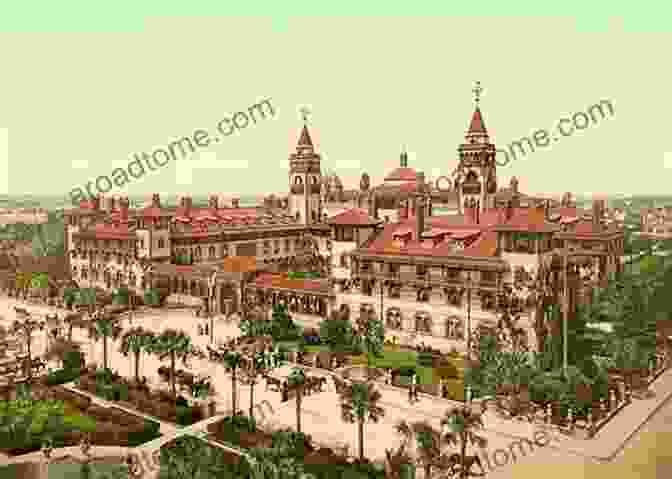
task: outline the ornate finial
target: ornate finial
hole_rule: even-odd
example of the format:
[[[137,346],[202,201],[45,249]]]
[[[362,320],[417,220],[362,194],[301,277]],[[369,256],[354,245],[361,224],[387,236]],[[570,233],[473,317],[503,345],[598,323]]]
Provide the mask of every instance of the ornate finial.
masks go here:
[[[304,124],[308,124],[308,116],[312,114],[312,112],[308,106],[302,106],[299,110],[300,114],[301,113]]]
[[[474,100],[476,104],[477,107],[480,101],[480,96],[483,91],[483,88],[481,87],[481,83],[480,81],[476,81],[474,87],[472,91],[474,94]]]

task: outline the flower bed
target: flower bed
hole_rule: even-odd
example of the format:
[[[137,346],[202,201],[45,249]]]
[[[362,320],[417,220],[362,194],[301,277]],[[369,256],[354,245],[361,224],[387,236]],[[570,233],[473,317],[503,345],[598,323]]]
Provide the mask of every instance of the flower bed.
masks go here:
[[[133,447],[158,437],[159,424],[115,408],[105,408],[92,404],[90,399],[61,387],[57,386],[52,388],[36,389],[32,394],[33,400],[13,401],[24,409],[26,416],[12,413],[12,417],[3,419],[4,426],[0,432],[0,450],[12,456],[20,455],[40,450],[44,438],[52,437],[54,447],[78,446],[84,434],[88,434],[93,445]],[[42,417],[37,409],[49,407],[46,422],[41,422]],[[10,403],[2,401],[6,406]],[[22,418],[16,422],[17,416]]]
[[[160,391],[152,391],[145,385],[137,384],[132,380],[127,380],[115,374],[109,375],[100,371],[94,374],[89,372],[79,377],[77,388],[108,400],[118,402],[119,404],[165,421],[183,425],[189,425],[206,418],[203,409],[199,406],[190,406],[184,398],[178,398],[177,404],[171,393]]]
[[[295,463],[299,469],[317,479],[326,479],[340,477],[351,477],[384,478],[384,470],[366,462],[362,464],[350,462],[348,458],[327,447],[317,447],[309,435],[300,434],[290,430],[264,431],[256,428],[254,420],[242,415],[230,416],[208,426],[208,430],[213,439],[244,449],[268,470],[274,469],[271,465],[276,465],[275,469],[281,469],[280,464]]]

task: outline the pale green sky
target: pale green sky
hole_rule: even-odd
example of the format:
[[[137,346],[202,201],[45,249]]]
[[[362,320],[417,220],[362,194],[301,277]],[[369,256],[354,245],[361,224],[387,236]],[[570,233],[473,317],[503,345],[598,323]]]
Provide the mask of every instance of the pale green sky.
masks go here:
[[[355,185],[364,170],[377,182],[397,164],[402,143],[408,145],[410,166],[426,171],[426,175],[449,174],[456,165],[457,149],[473,111],[472,82],[480,80],[484,88],[482,108],[489,133],[499,148],[539,128],[553,129],[561,117],[582,111],[603,99],[614,102],[615,116],[498,170],[503,184],[512,174],[519,177],[522,190],[532,193],[671,193],[672,149],[667,112],[671,110],[669,52],[672,34],[661,32],[660,17],[670,15],[655,9],[646,20],[610,8],[611,18],[539,17],[407,17],[397,8],[391,17],[286,17],[239,17],[145,17],[120,25],[96,23],[90,11],[80,11],[84,19],[77,26],[72,18],[61,28],[94,32],[64,32],[41,17],[33,24],[22,24],[19,12],[11,25],[5,14],[0,29],[31,32],[0,32],[0,55],[3,61],[0,97],[0,193],[68,194],[71,189],[125,164],[134,152],[149,151],[201,128],[214,132],[217,120],[270,96],[278,115],[201,151],[200,157],[168,165],[127,186],[127,194],[210,192],[247,194],[286,191],[288,156],[296,142],[300,121],[296,108],[307,103],[313,109],[312,134],[323,157],[323,169],[333,169],[349,184]],[[208,15],[204,6],[191,14]],[[187,14],[176,7],[167,14]],[[97,20],[111,21],[105,11]],[[507,13],[493,7],[491,15]]]

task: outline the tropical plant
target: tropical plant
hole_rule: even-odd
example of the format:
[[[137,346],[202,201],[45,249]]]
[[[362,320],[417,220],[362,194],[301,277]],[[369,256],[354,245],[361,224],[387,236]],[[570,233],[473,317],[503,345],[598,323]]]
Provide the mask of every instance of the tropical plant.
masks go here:
[[[275,342],[276,341],[289,341],[297,339],[300,335],[300,327],[293,321],[286,305],[275,305],[273,308],[271,322],[271,334]]]
[[[56,338],[51,342],[47,351],[44,357],[46,360],[59,359],[61,363],[61,367],[65,367],[66,363],[72,360],[68,359],[74,356],[73,355],[81,356],[81,344],[64,338]],[[74,367],[74,361],[70,364]]]
[[[280,365],[281,361],[281,355],[277,349],[274,351],[255,351],[253,355],[245,361],[242,370],[247,383],[250,387],[249,416],[253,418],[254,412],[254,389],[258,379],[258,376]]]
[[[232,414],[236,416],[237,410],[237,401],[236,403],[237,395],[236,393],[237,389],[237,373],[243,362],[243,359],[240,353],[236,351],[226,351],[222,356],[221,361],[225,369],[230,372],[232,384]]]
[[[452,456],[452,462],[460,467],[459,471],[460,479],[466,479],[469,475],[470,469],[473,464],[480,461],[477,456],[467,457],[467,445],[476,446],[482,449],[487,445],[487,440],[475,432],[484,428],[482,415],[474,412],[466,407],[458,407],[447,410],[441,422],[442,427],[446,426],[449,431],[444,434],[443,439],[444,444],[460,446],[460,453]]]
[[[343,389],[340,394],[341,417],[343,421],[350,423],[357,423],[358,433],[359,459],[363,461],[365,459],[364,454],[364,423],[367,419],[377,423],[385,414],[384,409],[378,405],[381,398],[380,392],[374,387],[373,383],[356,382],[352,382]]]
[[[160,360],[170,359],[170,381],[171,389],[174,399],[177,400],[177,395],[175,379],[176,375],[175,372],[176,362],[179,358],[186,365],[189,358],[194,357],[203,357],[202,352],[195,347],[192,343],[191,337],[184,332],[173,329],[168,329],[157,335],[147,348],[148,353],[157,355]]]
[[[103,368],[107,370],[108,364],[108,338],[111,338],[115,340],[120,336],[122,329],[118,324],[118,320],[100,313],[95,315],[89,329],[89,335],[91,339],[95,341],[102,340],[103,346]]]
[[[441,433],[437,430],[426,420],[413,422],[409,423],[403,420],[395,423],[395,431],[404,438],[404,445],[406,450],[413,449],[416,451],[416,460],[424,469],[424,477],[428,479],[431,477],[432,466],[442,467],[448,459],[441,452]]]
[[[34,331],[38,330],[42,331],[45,326],[45,322],[36,320],[29,316],[27,318],[13,321],[10,331],[14,334],[22,335],[26,342],[27,356],[26,363],[27,374],[30,379],[32,379],[32,335]]]
[[[288,390],[291,390],[295,391],[296,397],[296,425],[297,432],[301,433],[301,412],[304,386],[305,388],[307,379],[305,372],[302,368],[293,368],[287,378],[287,384]]]
[[[151,351],[152,346],[155,336],[153,332],[139,326],[126,331],[122,337],[120,347],[120,351],[125,357],[131,352],[135,357],[135,379],[139,384],[140,380],[139,372],[140,366],[140,358],[142,353]]]
[[[335,318],[320,322],[320,338],[322,343],[326,345],[333,352],[349,352],[353,350],[353,346],[355,336],[353,331],[352,324],[349,319]]]

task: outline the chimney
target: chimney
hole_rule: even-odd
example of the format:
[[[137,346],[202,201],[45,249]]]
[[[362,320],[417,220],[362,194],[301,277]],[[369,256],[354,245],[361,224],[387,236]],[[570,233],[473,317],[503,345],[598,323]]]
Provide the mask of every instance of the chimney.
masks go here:
[[[93,205],[94,210],[98,211],[99,210],[100,210],[101,205],[100,198],[101,200],[100,195],[98,195],[90,199]]]
[[[211,195],[209,198],[209,207],[214,210],[218,209],[218,197],[215,195]]]
[[[240,204],[239,201],[240,201],[239,198],[235,198],[231,199],[232,208],[238,209],[240,207],[239,204]]]
[[[152,193],[151,205],[152,207],[159,208],[161,207],[160,199],[160,195],[158,193],[154,193],[153,195]]]
[[[425,229],[424,198],[419,197],[415,200],[417,201],[416,214],[416,232],[417,238],[416,236],[417,241],[422,241],[422,235]]]
[[[369,200],[369,216],[374,217],[372,218],[378,219],[379,217],[378,206],[378,199],[376,194],[372,193]]]
[[[593,200],[592,211],[593,209],[593,224],[594,230],[599,231],[602,227],[602,221],[605,207],[604,200]]]
[[[124,219],[128,219],[129,208],[130,204],[128,197],[122,197],[124,198],[119,198],[118,203],[121,216]]]
[[[400,203],[398,212],[399,220],[407,220],[409,216],[408,203],[407,201],[401,201]]]
[[[109,212],[113,211],[114,205],[114,197],[110,196],[105,196],[103,199],[103,207],[104,211]]]

